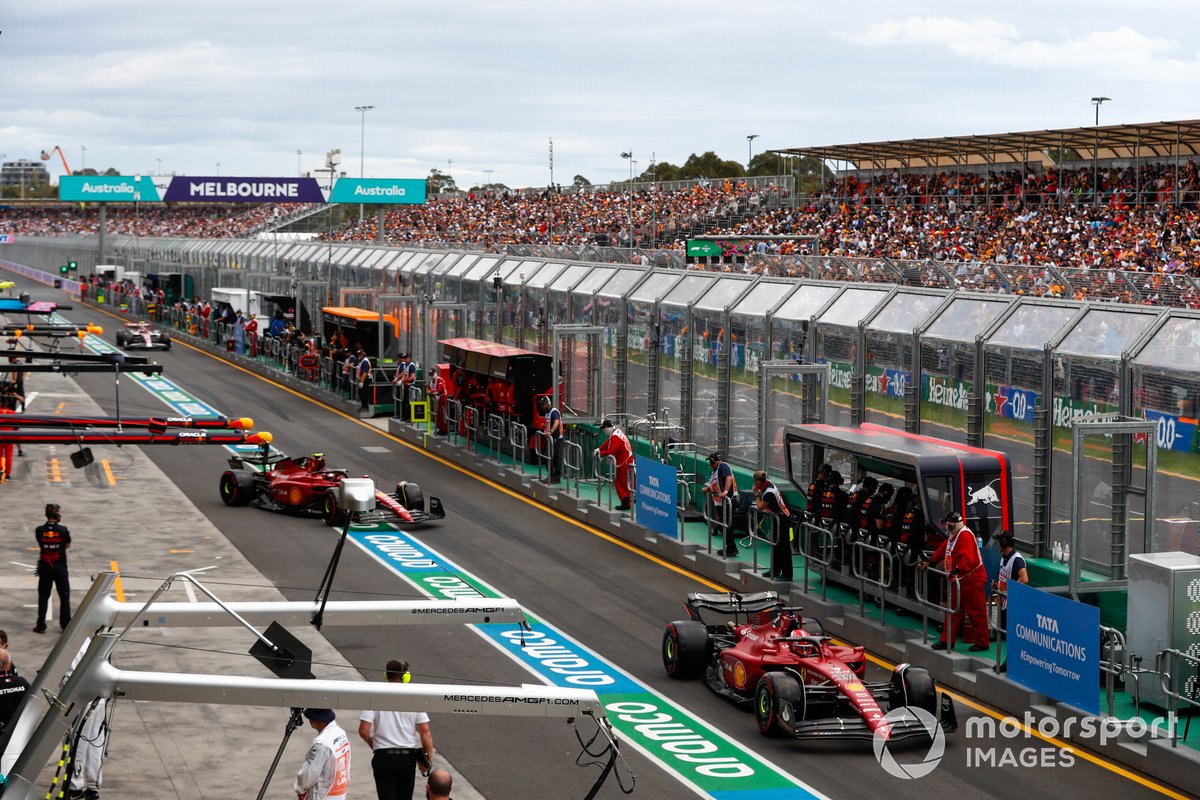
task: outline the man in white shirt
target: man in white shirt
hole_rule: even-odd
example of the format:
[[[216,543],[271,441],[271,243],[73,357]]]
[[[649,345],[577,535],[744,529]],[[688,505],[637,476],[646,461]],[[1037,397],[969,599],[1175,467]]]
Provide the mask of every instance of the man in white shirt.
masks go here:
[[[434,751],[428,715],[422,712],[374,711],[366,710],[360,716],[359,736],[373,749],[372,767],[379,800],[411,800],[415,782],[415,768],[419,765],[423,776],[429,775]],[[407,661],[392,659],[386,665],[386,677],[389,682],[408,683],[412,677]]]
[[[318,732],[294,780],[294,790],[299,800],[344,800],[348,792],[351,763],[351,748],[346,734],[335,721],[335,714],[332,709],[305,708],[302,715],[310,721],[310,726]]]

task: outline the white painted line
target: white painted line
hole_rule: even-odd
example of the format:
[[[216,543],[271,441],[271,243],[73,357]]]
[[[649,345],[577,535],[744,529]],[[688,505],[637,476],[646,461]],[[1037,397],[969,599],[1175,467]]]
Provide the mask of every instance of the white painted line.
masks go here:
[[[361,449],[369,453],[387,453],[392,452],[390,448],[382,446],[363,446]]]

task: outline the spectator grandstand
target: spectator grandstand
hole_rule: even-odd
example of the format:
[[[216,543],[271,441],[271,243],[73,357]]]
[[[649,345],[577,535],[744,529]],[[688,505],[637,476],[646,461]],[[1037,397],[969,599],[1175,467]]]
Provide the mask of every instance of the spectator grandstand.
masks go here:
[[[681,264],[687,238],[715,238],[726,254],[701,268],[843,280],[890,282],[1044,296],[1200,307],[1200,176],[1193,155],[1200,154],[1200,122],[1140,125],[795,149],[786,153],[854,164],[813,195],[793,196],[789,179],[733,179],[602,187],[562,187],[432,196],[426,205],[390,207],[384,215],[384,243],[562,257],[614,258],[655,265]],[[109,206],[110,233],[164,237],[244,237],[309,208],[282,206]],[[96,232],[97,210],[64,205],[0,210],[0,231],[28,235],[88,235]],[[323,234],[334,241],[378,241],[377,216],[367,214]],[[1091,153],[1105,162],[1085,160],[1080,153],[1095,144]]]
[[[150,237],[213,238],[238,238],[250,235],[270,224],[279,215],[285,215],[294,208],[290,205],[260,205],[238,204],[171,206],[156,203],[139,205],[109,204],[106,213],[106,231],[110,234]],[[98,232],[98,209],[95,205],[82,208],[76,204],[10,206],[0,212],[0,232],[26,236],[92,236]]]

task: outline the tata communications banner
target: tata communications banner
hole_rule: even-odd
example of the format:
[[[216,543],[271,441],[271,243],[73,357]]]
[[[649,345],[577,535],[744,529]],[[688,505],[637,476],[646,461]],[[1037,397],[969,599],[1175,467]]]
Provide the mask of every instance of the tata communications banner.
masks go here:
[[[160,202],[160,195],[151,176],[97,176],[65,175],[59,178],[59,200],[73,202]]]
[[[675,467],[663,464],[653,459],[636,456],[635,466],[637,475],[636,498],[636,519],[639,524],[662,535],[674,538],[678,537],[677,510],[677,486],[678,472]]]
[[[363,179],[341,178],[334,185],[329,202],[334,203],[399,204],[423,204],[426,200],[426,181],[422,179],[404,179],[382,178]]]
[[[1099,608],[1047,593],[1010,580],[1007,586],[1007,629],[1009,677],[1030,689],[1095,715],[1099,714]]]
[[[223,202],[246,203],[262,202],[281,203],[326,203],[325,197],[315,178],[202,177],[177,177],[173,178],[163,198],[164,202]]]

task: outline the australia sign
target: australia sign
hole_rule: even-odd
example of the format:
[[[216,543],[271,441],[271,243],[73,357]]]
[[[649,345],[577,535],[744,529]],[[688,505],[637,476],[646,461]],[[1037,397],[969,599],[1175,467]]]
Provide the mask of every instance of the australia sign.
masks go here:
[[[426,199],[426,181],[422,179],[405,179],[383,178],[362,179],[342,178],[335,183],[329,202],[334,203],[399,204],[423,204]]]
[[[193,177],[174,177],[162,199],[166,202],[223,202],[246,203],[264,202],[281,203],[326,203],[325,198],[315,178]]]

